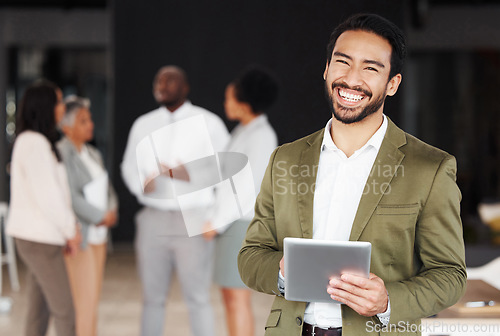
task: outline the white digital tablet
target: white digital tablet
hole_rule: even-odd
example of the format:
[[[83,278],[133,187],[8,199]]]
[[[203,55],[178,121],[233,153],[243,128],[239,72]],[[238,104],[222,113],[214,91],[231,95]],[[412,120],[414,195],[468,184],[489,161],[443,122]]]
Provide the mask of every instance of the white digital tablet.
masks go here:
[[[333,277],[339,277],[343,273],[349,273],[369,277],[371,254],[371,242],[345,241],[318,240],[299,238],[292,238],[288,237],[284,239],[284,261],[285,283],[285,299],[292,301],[317,302],[339,303],[338,301],[332,300],[327,291],[329,280]]]

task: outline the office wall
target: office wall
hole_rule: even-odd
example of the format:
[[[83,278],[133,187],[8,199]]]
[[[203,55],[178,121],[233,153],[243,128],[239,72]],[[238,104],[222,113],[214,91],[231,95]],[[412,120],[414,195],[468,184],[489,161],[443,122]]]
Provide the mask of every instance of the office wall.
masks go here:
[[[15,48],[31,48],[43,51],[50,49],[93,49],[108,50],[110,43],[109,13],[104,9],[90,9],[68,10],[57,8],[20,8],[0,7],[0,106],[6,106],[6,94],[8,87],[8,81],[12,74],[17,72],[9,62],[9,51]],[[9,201],[9,179],[5,168],[10,159],[11,146],[4,132],[0,140],[0,201]],[[0,119],[0,129],[6,130],[6,109],[3,107]]]

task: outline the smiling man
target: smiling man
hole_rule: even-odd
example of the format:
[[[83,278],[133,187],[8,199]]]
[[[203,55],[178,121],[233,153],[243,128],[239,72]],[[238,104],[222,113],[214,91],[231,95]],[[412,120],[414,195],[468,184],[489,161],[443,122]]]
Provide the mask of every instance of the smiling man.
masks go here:
[[[332,116],[324,129],[294,142],[278,147],[271,157],[255,207],[255,217],[250,225],[238,258],[240,273],[244,282],[253,289],[276,296],[266,327],[266,335],[419,335],[420,319],[434,314],[458,301],[464,292],[466,280],[464,249],[459,206],[461,195],[456,183],[456,163],[454,157],[419,140],[399,129],[383,112],[386,97],[395,95],[402,80],[401,71],[406,51],[403,34],[397,26],[378,15],[363,14],[350,17],[333,31],[327,49],[328,55],[324,73],[325,89]],[[346,273],[339,278],[331,279],[326,290],[333,299],[344,304],[286,301],[283,296],[287,278],[283,271],[283,240],[286,236],[344,241],[368,241],[372,243],[371,273],[368,279]],[[309,185],[300,192],[283,191],[283,185]],[[290,167],[300,167],[299,174],[290,174]]]

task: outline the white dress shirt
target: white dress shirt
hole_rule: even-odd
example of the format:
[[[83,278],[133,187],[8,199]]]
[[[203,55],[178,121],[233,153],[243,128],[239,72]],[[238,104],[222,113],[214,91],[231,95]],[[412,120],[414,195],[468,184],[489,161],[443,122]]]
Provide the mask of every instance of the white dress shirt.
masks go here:
[[[56,245],[65,245],[67,240],[73,238],[76,232],[76,219],[72,209],[70,192],[65,168],[63,162],[58,162],[47,138],[38,132],[30,131],[23,131],[16,139],[13,150],[11,166],[11,196],[9,216],[6,230],[7,234],[20,239],[41,243]]]
[[[105,170],[101,166],[101,165],[92,158],[86,146],[87,145],[83,145],[78,155],[81,160],[82,161],[93,180],[95,180],[107,174]],[[90,225],[88,229],[87,236],[87,240],[89,244],[97,245],[104,244],[107,239],[107,235],[108,231],[107,227],[103,226]],[[102,197],[107,199],[108,191],[107,189],[105,192],[106,197]],[[97,222],[92,224],[98,224]]]
[[[230,152],[237,152],[247,155],[252,174],[255,190],[255,196],[260,190],[260,188],[270,156],[278,144],[276,134],[269,122],[266,115],[261,114],[246,125],[239,124],[231,133],[231,139],[225,151]],[[217,194],[216,208],[211,220],[213,227],[216,227],[217,233],[224,233],[229,227],[228,223],[224,221],[224,204],[226,204],[221,193]],[[243,215],[240,219],[251,221],[254,216],[254,208],[252,206],[250,211]],[[255,204],[255,197],[251,202]]]
[[[313,239],[321,239],[343,241],[348,241],[359,203],[364,191],[366,182],[379,150],[387,129],[387,119],[384,114],[383,122],[380,127],[364,146],[356,151],[349,158],[334,144],[331,134],[331,118],[326,126],[319,161],[318,172],[314,197]],[[304,317],[304,322],[321,327],[342,327],[342,322],[340,304],[330,303],[316,303],[312,302],[307,305]]]
[[[229,138],[227,130],[221,119],[216,115],[203,108],[193,105],[187,100],[183,105],[173,112],[168,111],[165,107],[161,107],[139,117],[134,123],[130,131],[121,167],[122,176],[127,188],[137,197],[138,202],[146,206],[164,210],[180,210],[176,197],[172,197],[173,184],[177,184],[189,189],[189,184],[194,182],[172,181],[169,177],[160,176],[155,179],[155,191],[151,194],[144,194],[143,189],[144,176],[149,176],[153,170],[158,171],[157,164],[162,163],[172,168],[180,164],[185,164],[194,159],[203,158],[198,153],[207,154],[210,147],[212,154],[224,150]],[[203,196],[190,199],[192,208],[208,206],[213,200],[212,192],[208,190]],[[203,122],[202,129],[194,128],[200,125],[193,125],[192,129],[186,128],[186,123],[181,122],[193,117],[202,117]],[[152,141],[141,148],[141,141],[149,137]],[[190,178],[196,179],[196,174],[190,174]],[[153,135],[158,135],[157,139]]]

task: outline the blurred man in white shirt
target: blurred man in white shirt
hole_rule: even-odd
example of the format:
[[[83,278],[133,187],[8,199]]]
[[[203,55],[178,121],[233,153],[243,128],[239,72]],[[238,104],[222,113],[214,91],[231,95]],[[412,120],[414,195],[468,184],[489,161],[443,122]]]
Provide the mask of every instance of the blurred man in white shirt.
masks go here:
[[[193,335],[214,336],[214,320],[209,293],[212,276],[212,264],[213,242],[205,241],[200,235],[192,237],[185,221],[186,212],[181,210],[178,197],[180,190],[194,188],[193,184],[199,183],[201,172],[193,170],[188,163],[223,150],[229,138],[226,127],[219,117],[203,108],[192,105],[187,99],[189,88],[185,71],[175,66],[165,66],[158,71],[153,84],[153,94],[160,107],[139,117],[131,128],[121,168],[123,179],[128,188],[144,207],[136,216],[137,233],[135,242],[139,269],[143,290],[143,310],[141,332],[141,336],[155,336],[163,334],[166,299],[174,269],[179,277],[188,308]],[[212,193],[209,188],[203,197],[192,197],[182,209],[189,208],[190,219],[199,218],[200,228],[207,210],[210,206]]]

